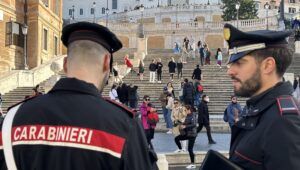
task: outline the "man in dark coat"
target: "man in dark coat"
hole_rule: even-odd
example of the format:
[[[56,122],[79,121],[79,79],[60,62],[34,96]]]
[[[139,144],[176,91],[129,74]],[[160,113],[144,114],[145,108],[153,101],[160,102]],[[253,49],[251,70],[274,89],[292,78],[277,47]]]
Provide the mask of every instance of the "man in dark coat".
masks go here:
[[[202,98],[202,100],[198,106],[198,121],[199,127],[198,125],[197,131],[198,133],[202,130],[203,126],[206,128],[207,135],[209,143],[210,144],[216,144],[216,142],[212,139],[211,132],[209,116],[209,112],[207,104],[209,101],[209,96],[205,95],[203,95]]]
[[[199,81],[201,80],[201,76],[202,72],[199,66],[200,65],[197,65],[193,72],[192,79],[194,80],[195,79]]]
[[[283,75],[291,63],[293,55],[293,50],[289,47],[287,39],[292,33],[287,31],[277,31],[261,30],[250,32],[242,32],[229,24],[225,24],[224,29],[224,37],[227,41],[229,45],[228,75],[232,79],[234,91],[237,96],[248,97],[245,108],[243,109],[242,116],[239,121],[234,124],[232,128],[232,136],[230,148],[230,160],[244,169],[251,170],[300,170],[300,116],[299,107],[292,96],[293,90],[291,83],[282,81]]]
[[[111,66],[110,62],[112,59],[111,54],[122,48],[122,44],[115,35],[106,28],[95,23],[79,22],[64,27],[62,34],[62,40],[64,45],[68,47],[68,55],[64,60],[64,68],[67,78],[60,79],[49,93],[28,99],[10,110],[4,121],[3,128],[0,133],[5,137],[0,139],[0,169],[45,170],[82,170],[103,169],[118,170],[122,169],[133,170],[131,169],[139,170],[143,169],[152,170],[151,157],[149,149],[144,132],[139,120],[135,117],[134,113],[126,108],[119,105],[112,101],[102,98],[101,93],[108,80]],[[5,152],[5,158],[3,154],[3,147]]]
[[[185,79],[184,82],[185,82],[183,88],[183,96],[184,104],[194,106],[194,88],[192,83],[187,80],[189,79]]]
[[[128,99],[130,108],[135,109],[137,108],[137,104],[138,100],[139,96],[138,98],[138,91],[137,93],[138,86],[133,86],[135,85],[131,84],[130,85],[128,88]]]
[[[126,83],[123,82],[119,87],[118,86],[119,92],[117,89],[119,99],[121,103],[122,103],[128,106],[128,85],[127,87]]]

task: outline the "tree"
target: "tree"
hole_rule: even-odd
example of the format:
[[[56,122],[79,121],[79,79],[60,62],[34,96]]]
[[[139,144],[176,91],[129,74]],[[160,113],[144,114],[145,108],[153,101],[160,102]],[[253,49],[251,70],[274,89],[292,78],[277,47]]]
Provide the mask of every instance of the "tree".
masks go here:
[[[238,3],[240,4],[239,13],[239,19],[243,19],[241,20],[248,19],[253,19],[258,18],[257,15],[257,11],[255,2],[252,0],[222,0],[223,5],[222,10],[223,8],[223,13],[222,17],[224,20],[225,21],[236,20],[237,18],[237,11],[235,7]]]

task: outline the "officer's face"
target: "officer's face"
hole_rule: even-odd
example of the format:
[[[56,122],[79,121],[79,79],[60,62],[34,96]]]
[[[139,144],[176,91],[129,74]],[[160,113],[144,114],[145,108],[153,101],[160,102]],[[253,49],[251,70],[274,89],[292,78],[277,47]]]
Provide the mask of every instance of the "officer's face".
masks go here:
[[[250,56],[246,56],[233,63],[229,64],[227,73],[231,78],[233,80],[233,84],[234,90],[235,95],[243,97],[250,97],[254,95],[261,87],[262,86],[261,79],[261,74],[259,66],[256,62],[254,58]]]

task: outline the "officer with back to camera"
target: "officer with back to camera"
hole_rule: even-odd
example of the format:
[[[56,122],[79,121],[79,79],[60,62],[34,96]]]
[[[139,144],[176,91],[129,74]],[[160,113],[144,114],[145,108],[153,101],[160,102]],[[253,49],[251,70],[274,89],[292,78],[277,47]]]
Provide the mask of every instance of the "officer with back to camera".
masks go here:
[[[122,45],[115,35],[106,28],[97,24],[84,22],[81,22],[65,26],[62,33],[62,41],[64,45],[68,47],[68,55],[64,60],[64,70],[67,77],[58,81],[49,93],[26,101],[21,105],[14,118],[12,132],[12,139],[13,153],[17,169],[28,170],[34,169],[39,170],[114,170],[118,169],[139,170],[148,170],[152,169],[152,164],[146,139],[142,128],[132,112],[109,101],[104,100],[100,94],[108,79],[112,61],[111,54],[122,48]],[[1,147],[0,164],[0,169],[7,169],[3,155],[2,140],[0,140]]]
[[[300,170],[300,121],[299,108],[292,96],[293,88],[289,82],[282,82],[283,75],[286,71],[292,61],[293,51],[290,49],[286,39],[291,33],[283,31],[279,32],[267,30],[248,32],[243,32],[228,24],[224,25],[224,36],[229,45],[229,51],[230,57],[228,63],[228,69],[227,73],[232,80],[235,94],[242,97],[248,97],[245,108],[242,113],[243,117],[233,126],[230,150],[230,160],[241,167],[248,170]]]

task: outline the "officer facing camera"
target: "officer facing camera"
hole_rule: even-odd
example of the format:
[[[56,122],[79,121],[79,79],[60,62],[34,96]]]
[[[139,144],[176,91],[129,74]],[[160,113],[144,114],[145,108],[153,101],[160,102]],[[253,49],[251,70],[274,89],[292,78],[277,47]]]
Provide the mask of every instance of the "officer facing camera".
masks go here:
[[[232,80],[235,94],[238,96],[251,98],[247,102],[242,114],[242,118],[232,127],[232,137],[230,149],[230,161],[247,170],[282,170],[286,169],[291,170],[300,170],[300,118],[299,107],[292,96],[293,88],[289,82],[282,82],[282,77],[292,62],[293,52],[288,43],[287,40],[291,33],[286,31],[276,31],[264,30],[248,32],[242,32],[229,24],[225,24],[224,29],[224,37],[228,43],[229,49],[228,74]]]
[[[95,169],[112,170],[126,169],[131,170],[150,170],[155,163],[150,159],[154,156],[147,144],[146,138],[140,123],[129,109],[123,107],[112,101],[106,100],[100,95],[108,79],[110,72],[112,60],[111,54],[122,48],[122,44],[116,36],[105,27],[94,23],[82,22],[67,25],[62,32],[62,42],[68,49],[68,55],[64,61],[64,70],[67,77],[59,80],[48,94],[38,96],[27,100],[10,109],[3,123],[1,147],[3,142],[5,156],[4,160],[2,149],[0,155],[0,169],[12,169],[32,170],[30,169],[43,170],[91,170]]]

